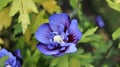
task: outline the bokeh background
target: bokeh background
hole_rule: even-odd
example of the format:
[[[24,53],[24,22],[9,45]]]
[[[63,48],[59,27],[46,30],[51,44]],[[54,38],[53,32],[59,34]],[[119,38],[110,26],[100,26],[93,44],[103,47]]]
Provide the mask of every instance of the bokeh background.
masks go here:
[[[0,49],[5,48],[9,51],[13,52],[14,50],[19,49],[21,50],[21,53],[23,61],[23,67],[120,67],[120,1],[118,0],[0,0]],[[35,37],[34,34],[40,25],[49,21],[49,16],[56,13],[67,13],[70,17],[72,20],[73,18],[78,20],[78,25],[80,30],[82,31],[83,35],[81,39],[78,43],[77,45],[78,51],[74,53],[70,54],[67,54],[63,56],[57,57],[43,55],[36,47],[36,45],[38,42]],[[101,27],[101,23],[103,24]]]

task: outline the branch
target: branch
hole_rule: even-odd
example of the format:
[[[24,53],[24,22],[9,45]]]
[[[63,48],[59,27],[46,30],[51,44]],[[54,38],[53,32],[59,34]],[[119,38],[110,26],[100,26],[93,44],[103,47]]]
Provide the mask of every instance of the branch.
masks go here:
[[[101,67],[104,62],[107,58],[110,51],[115,44],[112,44],[108,49],[100,62],[97,67]]]

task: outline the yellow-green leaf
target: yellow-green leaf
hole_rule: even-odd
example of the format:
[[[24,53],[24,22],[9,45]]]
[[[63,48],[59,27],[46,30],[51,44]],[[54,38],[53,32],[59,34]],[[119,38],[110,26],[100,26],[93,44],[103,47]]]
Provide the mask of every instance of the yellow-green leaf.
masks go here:
[[[0,58],[0,67],[4,67],[5,65],[5,61],[10,57],[8,56],[2,56],[4,57]]]
[[[110,0],[106,0],[108,4],[111,8],[120,12],[120,0],[113,0],[115,1]]]
[[[8,28],[11,24],[11,22],[12,18],[8,15],[9,9],[9,7],[6,8],[2,11],[0,13],[0,31],[4,28]]]
[[[95,33],[98,28],[99,27],[95,27],[95,28],[88,29],[83,35],[82,38],[89,36]]]
[[[22,28],[24,34],[27,28],[30,23],[30,21],[28,13],[32,12],[37,13],[38,13],[38,11],[33,1],[31,0],[13,0],[12,6],[9,14],[11,16],[13,16],[17,13],[21,14],[19,16],[19,23],[20,21]]]
[[[93,35],[96,31],[98,28],[99,27],[95,27],[90,29],[88,29],[85,33],[84,32],[82,37],[80,41],[79,39],[79,43],[82,42],[87,42],[91,41],[91,38],[87,36]]]
[[[42,3],[43,8],[49,12],[51,14],[54,12],[59,12],[61,10],[59,6],[58,6],[56,1],[54,0],[48,0],[50,1],[46,1]]]
[[[0,38],[0,44],[3,44],[4,42],[2,38]]]
[[[21,0],[13,0],[12,5],[10,9],[9,15],[12,16],[13,16],[20,11],[22,7],[21,4]]]
[[[29,16],[28,15],[26,11],[25,13],[21,13],[19,17],[19,23],[20,21],[22,28],[24,34],[28,26],[28,24],[30,24]]]
[[[78,8],[78,6],[77,8],[79,0],[70,0],[70,5],[73,6],[71,7],[75,9]]]
[[[80,65],[80,61],[77,59],[72,57],[71,59],[70,57],[70,67],[82,67]]]
[[[6,6],[8,6],[6,5],[12,1],[13,0],[0,0],[0,11]]]
[[[113,32],[112,37],[113,40],[115,40],[119,38],[120,36],[120,27],[118,28],[117,29],[117,30]]]
[[[40,5],[44,2],[49,0],[34,0],[34,2],[39,4]]]
[[[67,55],[63,56],[60,60],[59,58],[60,61],[57,66],[58,67],[69,67],[69,64]],[[61,61],[61,59],[62,59],[62,60]]]

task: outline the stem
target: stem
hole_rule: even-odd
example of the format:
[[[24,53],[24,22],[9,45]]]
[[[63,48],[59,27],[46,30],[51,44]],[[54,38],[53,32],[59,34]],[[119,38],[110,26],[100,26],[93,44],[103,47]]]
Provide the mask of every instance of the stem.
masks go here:
[[[101,66],[107,58],[110,51],[114,45],[113,43],[108,49],[102,59],[98,65],[98,67],[102,67]]]

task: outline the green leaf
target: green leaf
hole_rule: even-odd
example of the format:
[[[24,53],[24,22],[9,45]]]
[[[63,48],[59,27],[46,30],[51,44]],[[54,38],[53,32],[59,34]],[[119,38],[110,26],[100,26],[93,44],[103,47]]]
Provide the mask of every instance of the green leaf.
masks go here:
[[[17,42],[16,47],[19,48],[23,49],[25,45],[25,39],[22,35],[21,37],[16,37]],[[14,38],[15,40],[15,37]]]
[[[71,58],[70,59],[70,67],[81,67],[80,64],[80,63],[79,59],[73,57]]]
[[[48,19],[47,19],[43,17],[47,14],[45,14],[45,10],[41,10],[38,15],[32,15],[32,22],[31,20],[32,24],[31,22],[30,27],[31,33],[34,33],[38,28],[41,24],[48,22]]]
[[[36,49],[36,50],[32,56],[32,62],[36,65],[39,60],[40,56],[40,53],[38,49]]]
[[[76,9],[78,5],[78,0],[70,0],[70,4],[74,10],[75,9]]]
[[[80,64],[83,66],[88,67],[90,66],[91,67],[94,65],[91,65],[91,64],[93,60],[93,58],[91,54],[85,54],[83,55],[79,55],[78,59],[80,60]]]
[[[37,67],[37,63],[40,57],[40,53],[39,50],[35,49],[37,50],[32,54],[34,55],[31,55],[31,51],[29,50],[27,50],[26,55],[26,57],[23,64],[23,67],[28,67],[26,66],[31,67]]]
[[[18,34],[18,33],[22,32],[22,29],[20,23],[18,23],[14,25],[13,37],[14,36]]]
[[[89,37],[85,37],[83,38],[78,42],[81,43],[85,43],[91,41],[91,38]]]
[[[115,1],[110,0],[106,0],[109,6],[115,10],[119,11],[120,13],[120,0],[113,0]]]
[[[120,27],[118,28],[116,28],[118,29],[114,31],[112,35],[112,39],[115,40],[119,38],[120,36]]]
[[[8,28],[11,24],[12,18],[8,15],[9,11],[9,7],[6,8],[2,11],[0,13],[0,32],[4,27],[5,29]]]
[[[58,65],[56,64],[58,64],[60,60],[58,59],[61,57],[56,57],[58,58],[54,58],[51,62],[50,67],[54,67]]]
[[[96,67],[91,64],[85,64],[85,67]]]
[[[68,63],[69,65],[68,60],[68,59],[67,55],[63,55],[65,56],[58,57],[52,60],[50,66],[51,67],[69,67]],[[61,59],[62,59],[62,60],[61,61]]]
[[[73,58],[70,58],[70,60],[73,60],[69,62],[72,62],[75,61],[71,66],[73,66],[73,67],[77,67],[77,66],[79,67],[81,66],[81,67],[89,67],[89,66],[92,67],[93,65],[91,64],[93,62],[93,56],[90,53],[84,53],[83,49],[79,49],[78,52],[74,53],[74,55],[72,56]],[[79,64],[80,66],[78,66]],[[75,58],[73,59],[73,58]],[[82,54],[81,53],[82,53]],[[84,54],[83,53],[84,53]],[[76,63],[75,63],[76,62]],[[73,65],[74,65],[74,66]],[[76,65],[77,65],[77,66]]]
[[[82,43],[91,41],[92,38],[91,38],[87,36],[93,35],[96,31],[98,27],[93,28],[89,29],[85,32],[85,34],[84,32],[82,37],[81,40],[80,39],[78,43],[81,43],[82,41]]]
[[[0,0],[0,11],[6,6],[8,6],[6,5],[12,1],[13,0]]]
[[[83,34],[82,38],[89,36],[95,33],[98,28],[99,27],[97,27],[89,29],[84,33]]]
[[[66,54],[65,56],[63,56],[60,60],[60,61],[57,66],[58,67],[69,67],[68,58]],[[62,59],[62,60],[61,61],[61,59]]]
[[[4,64],[5,62],[9,57],[9,56],[5,56],[1,58],[0,59],[0,67],[4,67],[6,65]]]
[[[19,23],[20,21],[22,28],[24,34],[27,28],[30,23],[28,12],[29,14],[31,12],[38,13],[38,11],[33,1],[31,0],[13,0],[12,6],[9,14],[11,16],[13,16],[17,13],[21,14],[19,16]]]
[[[26,53],[26,58],[24,60],[23,67],[28,67],[26,66],[31,67],[32,67],[31,64],[31,60],[32,62],[31,58],[31,54],[30,50],[27,50]]]

